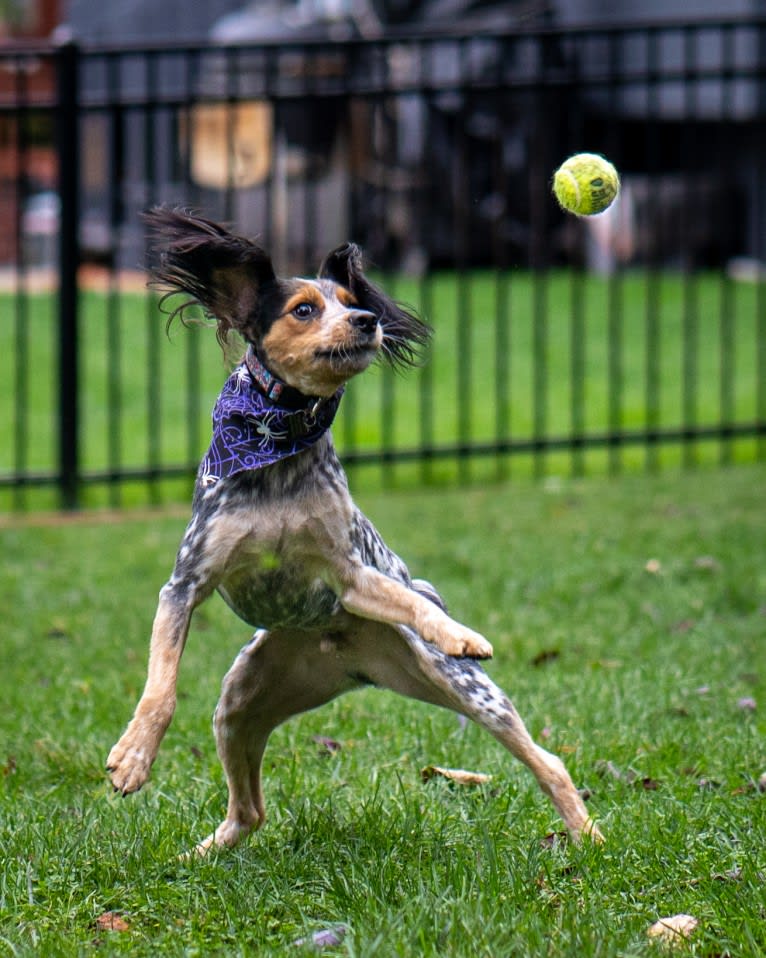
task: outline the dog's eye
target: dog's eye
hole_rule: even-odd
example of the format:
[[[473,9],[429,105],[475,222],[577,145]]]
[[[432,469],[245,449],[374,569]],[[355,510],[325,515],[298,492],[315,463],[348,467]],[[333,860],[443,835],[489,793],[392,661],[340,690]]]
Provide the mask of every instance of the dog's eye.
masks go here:
[[[315,313],[317,308],[316,305],[310,302],[302,302],[293,308],[292,312],[295,317],[302,320],[310,319]]]

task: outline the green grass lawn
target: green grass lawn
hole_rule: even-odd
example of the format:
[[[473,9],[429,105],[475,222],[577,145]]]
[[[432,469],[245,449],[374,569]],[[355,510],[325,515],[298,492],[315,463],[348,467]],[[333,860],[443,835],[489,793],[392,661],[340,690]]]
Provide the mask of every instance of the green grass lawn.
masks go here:
[[[678,429],[684,425],[751,424],[766,417],[761,381],[766,377],[766,300],[759,285],[736,284],[717,274],[694,275],[630,273],[612,280],[561,271],[538,276],[525,271],[434,274],[421,281],[391,277],[381,280],[390,293],[420,309],[436,330],[427,366],[401,377],[379,368],[350,384],[333,431],[343,453],[509,442],[574,435],[602,435],[611,430]],[[177,328],[168,343],[163,333],[164,321],[151,297],[117,290],[111,294],[89,291],[81,295],[82,362],[81,455],[86,473],[153,466],[194,467],[209,439],[209,414],[227,372],[211,331]],[[34,472],[55,467],[57,408],[56,383],[55,298],[31,293],[24,297],[0,296],[0,476],[20,468]],[[407,464],[388,468],[389,478],[500,477],[508,463],[493,459],[467,466],[439,458],[414,469]],[[709,461],[753,460],[759,451],[755,438],[700,443],[687,448],[693,458]],[[574,470],[605,472],[609,452],[600,447],[576,454],[548,452],[546,470],[566,474]],[[652,450],[630,445],[611,455],[627,470],[643,467],[649,457],[675,465],[684,459],[680,443]],[[522,454],[514,460],[516,474],[527,474],[541,464]],[[145,502],[145,489],[137,487],[110,501]],[[86,505],[110,502],[102,487],[87,494]],[[6,508],[10,493],[0,493],[0,509]],[[50,503],[30,498],[31,506]]]
[[[179,708],[146,789],[124,800],[111,795],[103,769],[105,756],[126,722],[142,687],[151,617],[186,519],[180,515],[23,522],[1,528],[0,593],[4,620],[0,770],[0,955],[294,955],[307,952],[295,941],[343,925],[346,937],[324,953],[351,956],[636,956],[665,954],[645,933],[657,918],[688,912],[701,922],[691,941],[673,953],[744,958],[766,953],[766,797],[756,785],[766,768],[766,564],[765,467],[756,465],[682,475],[491,484],[460,490],[402,491],[362,495],[361,504],[415,571],[439,584],[456,616],[485,632],[496,646],[489,672],[511,695],[537,740],[563,757],[608,840],[601,849],[552,839],[562,826],[528,774],[486,734],[446,713],[370,689],[347,696],[276,731],[265,759],[268,824],[237,850],[182,864],[176,856],[218,824],[225,807],[225,789],[209,726],[221,677],[249,633],[216,598],[196,615],[182,668]],[[467,790],[419,778],[428,763],[492,774],[489,785]],[[342,747],[328,755],[312,739],[327,735]],[[122,931],[101,928],[106,913],[117,913]]]

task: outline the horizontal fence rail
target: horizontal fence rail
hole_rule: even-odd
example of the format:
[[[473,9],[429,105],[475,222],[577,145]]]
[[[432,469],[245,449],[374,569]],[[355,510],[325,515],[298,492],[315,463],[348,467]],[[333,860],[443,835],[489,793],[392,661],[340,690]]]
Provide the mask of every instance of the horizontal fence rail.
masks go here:
[[[164,501],[186,491],[209,436],[209,416],[227,368],[210,330],[178,327],[166,338],[156,295],[145,288],[143,269],[150,258],[140,212],[158,203],[194,208],[260,240],[283,274],[311,275],[327,251],[349,238],[363,246],[376,280],[429,319],[435,335],[426,365],[402,378],[380,367],[351,384],[334,427],[336,442],[356,482],[461,481],[525,474],[542,476],[753,460],[766,454],[766,57],[766,20],[739,20],[583,31],[540,30],[501,35],[399,35],[371,40],[117,48],[0,46],[0,430],[0,509]],[[549,191],[553,171],[568,154],[584,150],[607,154],[622,172],[621,197],[606,215],[584,221],[561,213]]]

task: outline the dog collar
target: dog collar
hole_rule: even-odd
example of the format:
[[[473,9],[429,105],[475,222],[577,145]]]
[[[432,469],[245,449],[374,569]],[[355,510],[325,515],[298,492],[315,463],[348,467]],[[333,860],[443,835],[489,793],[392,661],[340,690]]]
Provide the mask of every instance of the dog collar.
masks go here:
[[[264,366],[257,356],[252,346],[249,346],[244,358],[244,362],[248,369],[256,386],[266,398],[287,407],[298,409],[302,409],[321,400],[312,399],[299,391],[280,380]]]
[[[212,486],[221,479],[243,471],[259,469],[301,452],[317,442],[329,428],[338,409],[343,389],[328,398],[308,397],[274,377],[259,361],[251,349],[244,360],[227,379],[213,410],[213,433],[210,446],[198,469],[198,481],[205,486]]]

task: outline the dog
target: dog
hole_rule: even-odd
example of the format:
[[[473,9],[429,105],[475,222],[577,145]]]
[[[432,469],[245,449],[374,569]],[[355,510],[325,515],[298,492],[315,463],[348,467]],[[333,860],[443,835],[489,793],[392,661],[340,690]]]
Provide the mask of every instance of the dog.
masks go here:
[[[246,344],[246,355],[227,380],[213,412],[213,439],[198,471],[191,518],[180,545],[171,577],[162,589],[152,631],[146,685],[131,720],[106,761],[114,789],[124,795],[142,788],[175,710],[177,674],[193,610],[217,590],[233,611],[256,631],[225,676],[213,721],[217,748],[227,778],[228,802],[225,819],[195,850],[202,854],[217,846],[233,846],[266,819],[260,768],[269,735],[281,722],[356,688],[372,685],[455,711],[484,727],[531,770],[573,837],[603,839],[560,759],[535,744],[510,700],[490,679],[477,661],[492,656],[486,638],[449,617],[442,599],[430,583],[414,578],[354,503],[328,431],[346,383],[378,358],[400,368],[417,364],[431,329],[366,278],[359,247],[348,243],[327,254],[316,279],[277,278],[268,253],[253,242],[193,213],[158,207],[145,215],[161,252],[152,283],[169,295],[185,293],[188,300],[171,312],[169,322],[196,304],[214,321],[222,344],[235,332]]]

